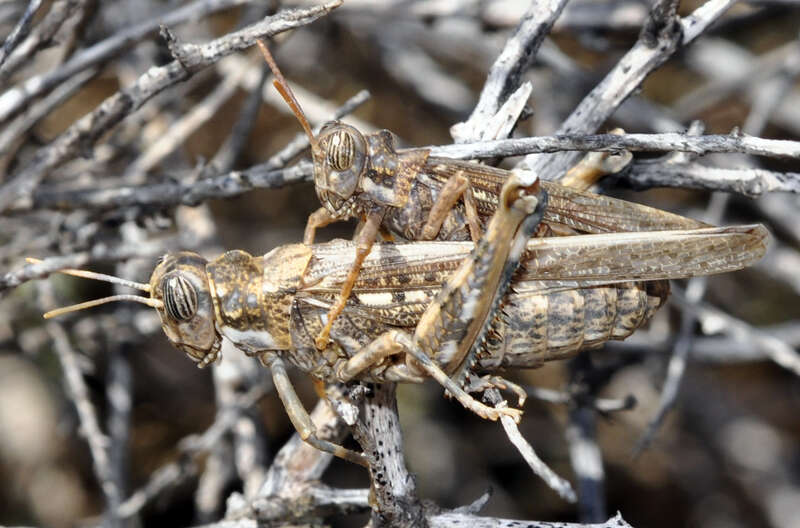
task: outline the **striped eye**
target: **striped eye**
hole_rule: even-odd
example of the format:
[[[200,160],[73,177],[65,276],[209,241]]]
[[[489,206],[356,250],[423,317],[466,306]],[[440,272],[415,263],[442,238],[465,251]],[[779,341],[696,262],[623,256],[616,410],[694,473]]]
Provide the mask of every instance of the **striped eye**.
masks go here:
[[[345,130],[339,130],[333,133],[329,141],[326,157],[329,166],[338,171],[345,171],[351,167],[353,163],[355,155],[355,141],[351,134]]]
[[[194,287],[185,277],[178,274],[165,277],[163,285],[163,297],[165,309],[169,316],[176,320],[182,321],[190,319],[197,312],[198,302],[197,293]]]

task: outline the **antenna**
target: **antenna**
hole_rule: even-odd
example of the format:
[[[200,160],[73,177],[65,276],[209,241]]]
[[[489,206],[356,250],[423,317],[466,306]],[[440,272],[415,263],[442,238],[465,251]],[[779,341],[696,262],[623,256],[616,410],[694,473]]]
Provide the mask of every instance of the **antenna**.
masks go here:
[[[257,39],[257,43],[262,53],[274,76],[273,85],[278,91],[292,111],[298,120],[309,139],[313,151],[318,151],[318,143],[314,135],[310,125],[299,103],[277,65],[268,48],[263,40]]]
[[[42,316],[46,319],[48,319],[68,313],[85,309],[104,304],[117,301],[132,301],[142,303],[154,308],[163,308],[164,304],[161,300],[141,296],[124,294],[122,295],[116,295],[89,301],[69,306],[56,309],[47,312]]]
[[[121,294],[85,302],[49,311],[42,316],[47,319],[68,313],[116,301],[132,301],[142,303],[154,308],[163,308],[164,303],[160,300],[142,296],[125,294]],[[60,273],[78,277],[102,281],[138,289],[146,292],[150,292],[151,288],[149,284],[131,281],[104,274],[75,269],[64,269],[56,271]],[[33,258],[26,258],[27,263],[36,264],[43,262],[42,260]]]
[[[108,275],[84,270],[72,269],[61,269],[56,272],[64,274],[84,278],[102,281],[138,289],[149,293],[151,289],[149,284],[136,282]],[[42,263],[42,260],[29,257],[25,259],[27,263],[35,264]]]

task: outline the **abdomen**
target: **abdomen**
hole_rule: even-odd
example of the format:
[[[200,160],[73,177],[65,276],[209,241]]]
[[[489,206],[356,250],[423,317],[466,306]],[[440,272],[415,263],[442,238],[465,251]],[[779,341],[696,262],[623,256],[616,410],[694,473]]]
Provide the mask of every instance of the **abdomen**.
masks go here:
[[[667,298],[670,284],[666,281],[649,281],[569,290],[545,294],[510,294],[503,310],[507,316],[495,326],[496,335],[492,336],[487,344],[488,357],[483,358],[480,363],[482,367],[490,369],[500,366],[523,368],[532,368],[540,366],[546,361],[570,357],[583,349],[598,347],[610,339],[623,340],[648,321]]]

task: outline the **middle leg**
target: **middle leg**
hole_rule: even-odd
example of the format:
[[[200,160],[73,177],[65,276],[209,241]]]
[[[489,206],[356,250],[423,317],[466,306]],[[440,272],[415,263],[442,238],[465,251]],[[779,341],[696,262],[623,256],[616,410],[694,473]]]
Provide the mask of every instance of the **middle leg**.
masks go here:
[[[474,242],[480,238],[480,223],[474,198],[472,194],[469,179],[461,174],[456,174],[446,181],[429,213],[428,218],[423,228],[421,238],[423,240],[431,240],[435,239],[444,221],[457,202],[463,197],[465,205],[465,212],[471,237]]]

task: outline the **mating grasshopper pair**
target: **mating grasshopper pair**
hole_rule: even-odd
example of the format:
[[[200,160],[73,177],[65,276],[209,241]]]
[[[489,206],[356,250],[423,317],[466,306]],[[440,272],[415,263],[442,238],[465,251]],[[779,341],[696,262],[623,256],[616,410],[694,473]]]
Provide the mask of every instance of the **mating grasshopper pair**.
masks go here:
[[[467,408],[491,420],[505,414],[519,420],[519,409],[486,407],[468,393],[504,383],[493,376],[499,368],[533,367],[598,346],[610,339],[624,339],[651,317],[668,295],[668,279],[732,271],[755,263],[765,252],[766,230],[760,226],[717,228],[659,210],[545,182],[523,187],[512,173],[471,163],[430,157],[424,149],[395,153],[388,131],[367,137],[344,124],[332,124],[315,137],[269,55],[281,90],[311,139],[317,190],[326,207],[311,215],[304,243],[280,247],[259,258],[234,250],[210,262],[191,252],[166,255],[145,285],[75,270],[63,270],[70,274],[124,283],[149,293],[150,297],[116,296],[50,312],[48,317],[113,300],[135,300],[156,308],[168,339],[203,367],[218,358],[223,336],[270,367],[277,390],[296,429],[308,443],[362,465],[364,456],[319,439],[286,374],[285,360],[325,382],[352,380],[418,382],[432,376]],[[311,244],[316,227],[353,215],[366,217],[355,243]],[[408,239],[435,238],[455,241],[396,244],[373,243],[381,226]]]
[[[314,342],[353,265],[354,243],[339,241],[314,245],[296,244],[279,247],[258,258],[241,251],[230,251],[210,262],[192,252],[166,254],[145,285],[77,270],[62,270],[68,274],[117,282],[149,292],[150,297],[116,296],[49,312],[48,317],[114,300],[134,300],[156,308],[168,339],[202,367],[218,359],[223,337],[270,367],[279,394],[297,431],[310,444],[362,465],[364,456],[316,438],[312,424],[288,378],[285,360],[325,382],[350,380],[420,382],[431,376],[467,408],[491,420],[505,414],[519,420],[519,409],[485,407],[467,393],[505,384],[502,379],[480,376],[502,368],[530,368],[598,346],[610,339],[624,339],[653,315],[668,295],[668,279],[733,271],[750,265],[764,255],[767,232],[761,225],[551,237],[528,239],[549,206],[541,189],[520,187],[512,175],[502,189],[498,209],[480,242],[420,242],[405,244],[376,244],[362,263],[351,298],[331,329],[331,343],[320,352]],[[615,204],[616,214],[631,220],[648,211],[646,207],[603,197]],[[594,195],[577,193],[588,200]]]

